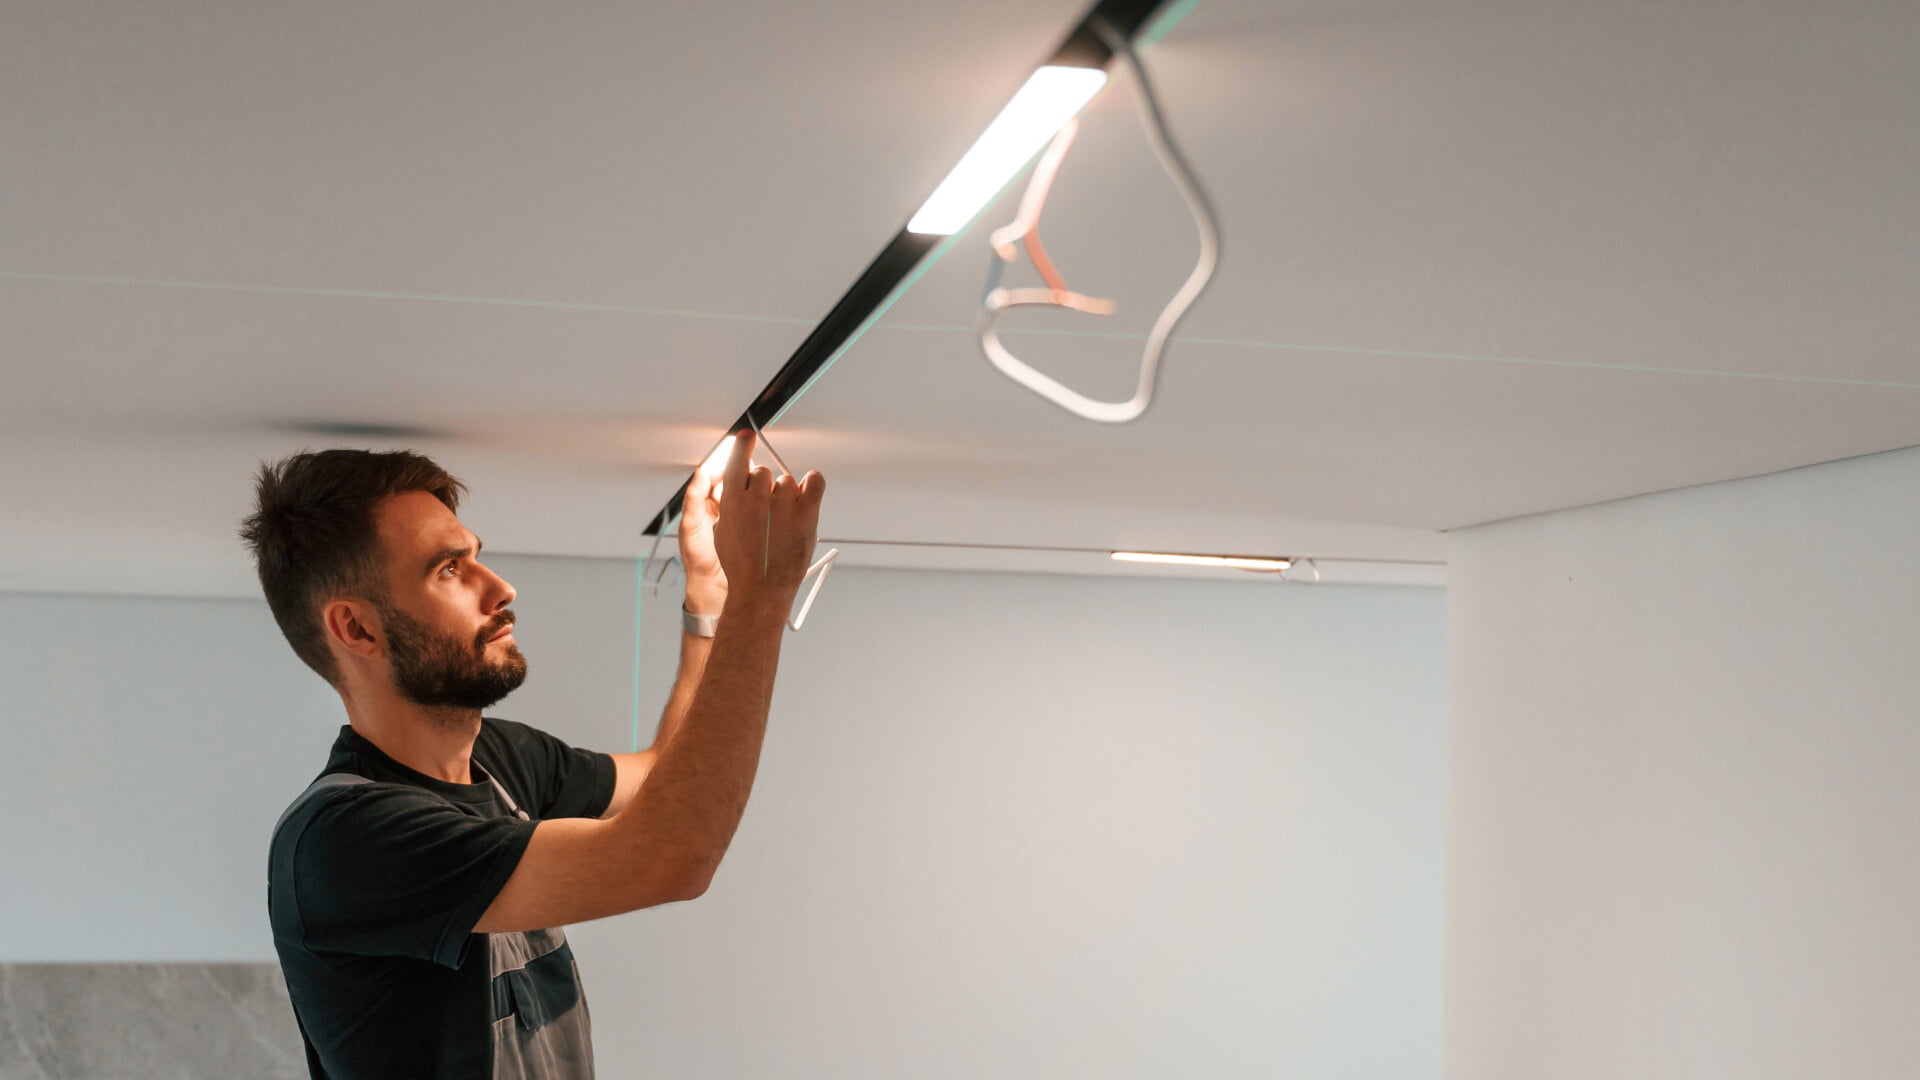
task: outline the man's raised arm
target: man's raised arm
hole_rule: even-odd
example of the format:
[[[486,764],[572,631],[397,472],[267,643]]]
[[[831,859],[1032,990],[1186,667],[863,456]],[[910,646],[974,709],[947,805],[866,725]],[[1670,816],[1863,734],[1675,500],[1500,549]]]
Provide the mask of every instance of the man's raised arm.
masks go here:
[[[755,435],[748,430],[737,437],[723,482],[715,545],[730,586],[699,688],[683,722],[660,743],[653,767],[637,795],[613,819],[561,819],[539,822],[514,872],[474,928],[475,933],[544,929],[699,896],[707,889],[739,825],[757,772],[787,616],[812,557],[825,481],[817,472],[802,481],[749,466]]]

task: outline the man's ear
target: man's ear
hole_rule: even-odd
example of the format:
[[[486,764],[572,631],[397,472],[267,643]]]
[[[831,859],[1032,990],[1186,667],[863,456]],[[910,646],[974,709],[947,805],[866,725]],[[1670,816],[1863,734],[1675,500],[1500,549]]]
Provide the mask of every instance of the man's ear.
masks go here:
[[[371,606],[362,601],[342,598],[336,598],[323,605],[323,626],[330,641],[356,655],[370,660],[382,655],[382,629]]]

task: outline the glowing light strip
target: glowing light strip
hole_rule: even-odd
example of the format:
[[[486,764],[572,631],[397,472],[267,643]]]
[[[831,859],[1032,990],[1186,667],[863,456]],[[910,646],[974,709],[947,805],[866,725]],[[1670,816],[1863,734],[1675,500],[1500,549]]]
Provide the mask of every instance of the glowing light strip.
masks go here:
[[[1106,83],[1107,73],[1101,68],[1049,65],[1036,70],[949,173],[907,225],[907,231],[918,234],[951,235],[961,230]]]
[[[1112,552],[1111,557],[1114,561],[1229,568],[1249,570],[1283,571],[1291,567],[1291,560],[1221,556],[1206,556],[1158,553]]]

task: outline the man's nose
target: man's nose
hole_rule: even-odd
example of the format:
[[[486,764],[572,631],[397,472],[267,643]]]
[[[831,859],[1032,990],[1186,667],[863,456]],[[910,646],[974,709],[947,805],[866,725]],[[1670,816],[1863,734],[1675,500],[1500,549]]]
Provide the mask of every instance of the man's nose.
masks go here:
[[[511,604],[518,594],[513,586],[502,577],[489,569],[485,571],[498,582],[497,588],[502,598],[492,607],[496,610]]]

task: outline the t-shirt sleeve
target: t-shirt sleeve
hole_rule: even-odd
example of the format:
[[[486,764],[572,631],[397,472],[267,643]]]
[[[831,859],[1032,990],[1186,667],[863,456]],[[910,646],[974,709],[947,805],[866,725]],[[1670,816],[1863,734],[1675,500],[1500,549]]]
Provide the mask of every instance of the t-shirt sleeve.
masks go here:
[[[488,718],[485,723],[492,726],[510,751],[532,787],[531,811],[536,818],[598,817],[609,807],[615,788],[616,771],[612,757],[606,753],[576,748],[538,728],[514,721]]]
[[[365,955],[413,957],[458,969],[473,928],[511,875],[530,840],[536,823],[512,817],[482,818],[465,813],[431,793],[399,785],[362,785],[334,796],[313,814],[297,839],[293,855],[295,899],[307,948]]]

